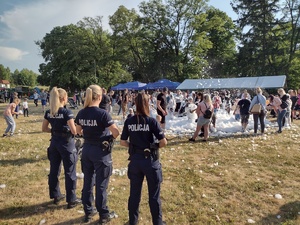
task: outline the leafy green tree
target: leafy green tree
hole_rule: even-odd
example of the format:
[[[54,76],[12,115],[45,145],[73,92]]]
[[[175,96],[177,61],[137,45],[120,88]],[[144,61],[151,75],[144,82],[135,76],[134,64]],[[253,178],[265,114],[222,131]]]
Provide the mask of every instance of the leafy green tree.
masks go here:
[[[0,80],[10,80],[10,73],[11,73],[9,68],[7,67],[6,69],[1,63],[0,66]]]
[[[208,66],[207,71],[209,77],[225,77],[236,76],[237,72],[236,70],[237,66],[235,62],[236,60],[236,49],[235,36],[239,33],[237,29],[232,20],[226,13],[214,8],[210,8],[207,12],[207,16],[206,20],[211,22],[209,23],[211,24],[208,28],[208,38],[212,44],[212,47],[208,50],[207,55]]]
[[[110,44],[110,38],[108,32],[103,30],[100,16],[95,18],[85,18],[74,26],[73,24],[61,27],[56,27],[41,40],[35,43],[42,49],[42,55],[46,62],[40,65],[40,69],[41,75],[38,81],[46,85],[62,87],[70,91],[84,89],[91,84],[95,83],[107,88],[115,84],[126,71],[122,69],[118,63],[113,66],[114,62],[112,59],[112,48]]]
[[[276,75],[271,73],[273,65],[270,60],[274,53],[274,49],[276,45],[276,42],[272,35],[274,34],[275,29],[279,24],[279,23],[275,16],[279,13],[280,7],[280,0],[257,0],[253,1],[245,0],[233,0],[231,4],[234,10],[239,16],[237,23],[238,26],[243,32],[240,38],[239,54],[238,59],[239,69],[243,75],[253,76],[264,75]]]
[[[32,87],[36,85],[37,81],[38,74],[37,74],[30,70],[26,69],[22,69],[21,71],[17,70],[15,70],[12,76],[14,85],[19,86],[30,86]]]

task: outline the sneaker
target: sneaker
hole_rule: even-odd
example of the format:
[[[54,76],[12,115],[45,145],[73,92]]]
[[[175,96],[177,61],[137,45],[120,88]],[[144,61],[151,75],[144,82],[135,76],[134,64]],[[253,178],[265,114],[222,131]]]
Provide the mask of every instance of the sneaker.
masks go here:
[[[91,222],[93,216],[94,216],[98,213],[96,208],[93,208],[93,211],[90,213],[86,215],[85,214],[84,223],[88,223]]]
[[[195,142],[195,139],[191,138],[188,140],[191,142]]]
[[[61,196],[54,198],[54,199],[53,203],[57,205],[59,204],[59,201],[60,203],[63,199],[64,201],[65,196],[63,193]]]
[[[82,203],[81,199],[78,199],[78,197],[75,201],[71,202],[68,203],[67,208],[68,209],[69,209],[73,208]]]
[[[202,142],[207,142],[207,140],[205,139],[203,139]]]
[[[3,137],[7,137],[7,136],[6,132],[4,135],[3,133]]]
[[[11,137],[14,136],[14,133],[11,133],[10,135]]]
[[[111,211],[107,216],[103,217],[100,216],[99,223],[99,225],[102,225],[107,223],[112,219],[116,217],[116,215],[114,211]]]

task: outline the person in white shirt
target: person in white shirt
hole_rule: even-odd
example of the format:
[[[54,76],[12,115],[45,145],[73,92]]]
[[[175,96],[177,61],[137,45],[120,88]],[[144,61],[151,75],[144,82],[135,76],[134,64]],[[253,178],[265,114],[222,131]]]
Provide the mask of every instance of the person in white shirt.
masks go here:
[[[188,120],[190,122],[195,122],[195,121],[197,118],[197,114],[196,112],[197,106],[198,105],[194,104],[193,99],[194,98],[190,96],[189,98],[188,96],[188,105],[185,109],[187,114]]]
[[[28,105],[27,98],[25,98],[22,105],[23,109],[24,118],[25,116],[30,117],[28,116],[29,112],[28,109]]]
[[[169,96],[170,98],[167,106],[168,114],[169,115],[170,115],[171,120],[174,116],[174,114],[176,106],[176,102],[174,98],[173,94],[170,94]]]
[[[176,105],[175,112],[178,112],[178,114],[182,103],[184,99],[184,95],[183,97],[181,90],[177,90],[177,91],[174,97],[175,97]]]

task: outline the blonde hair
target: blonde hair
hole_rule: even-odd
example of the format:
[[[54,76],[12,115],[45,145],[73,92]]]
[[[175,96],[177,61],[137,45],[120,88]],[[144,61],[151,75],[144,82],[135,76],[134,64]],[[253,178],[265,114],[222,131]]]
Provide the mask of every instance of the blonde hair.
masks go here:
[[[286,94],[285,90],[282,88],[280,88],[276,91],[281,95],[282,95]]]
[[[89,107],[92,102],[92,101],[96,100],[99,96],[102,96],[102,88],[98,85],[90,85],[86,90],[86,95],[84,104],[84,108]]]
[[[18,105],[20,103],[20,99],[17,97],[16,96],[13,100],[13,104],[14,103]]]
[[[50,107],[50,113],[52,116],[56,115],[60,107],[62,102],[63,102],[65,97],[67,96],[67,92],[63,89],[61,88],[53,87],[50,93],[49,103]]]
[[[263,93],[262,92],[261,88],[259,87],[256,88],[256,93],[259,94]]]
[[[204,94],[203,99],[204,101],[210,105],[212,104],[212,102],[211,98],[209,94]]]

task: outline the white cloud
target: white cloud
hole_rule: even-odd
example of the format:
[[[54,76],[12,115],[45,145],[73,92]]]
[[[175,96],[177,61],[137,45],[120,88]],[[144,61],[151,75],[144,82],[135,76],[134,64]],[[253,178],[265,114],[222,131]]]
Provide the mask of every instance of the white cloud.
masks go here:
[[[22,58],[23,56],[28,54],[28,52],[25,52],[21,50],[16,48],[12,48],[0,46],[0,59],[8,60],[13,61],[22,60]]]

